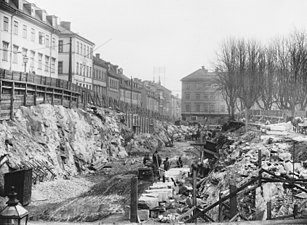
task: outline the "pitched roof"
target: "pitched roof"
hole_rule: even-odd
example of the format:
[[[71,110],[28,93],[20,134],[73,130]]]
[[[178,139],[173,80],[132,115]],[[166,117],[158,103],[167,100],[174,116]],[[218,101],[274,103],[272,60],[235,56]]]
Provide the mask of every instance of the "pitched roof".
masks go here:
[[[203,80],[207,80],[208,78],[211,79],[213,75],[214,76],[217,74],[214,72],[207,72],[209,71],[204,68],[204,67],[202,68],[201,68],[197,70],[192,73],[181,79],[181,81],[188,81]]]
[[[58,29],[60,33],[60,35],[72,36],[72,35],[79,38],[80,39],[88,43],[89,44],[94,46],[95,44],[91,41],[83,37],[78,34],[66,29],[60,25],[58,25]]]
[[[102,59],[95,56],[93,56],[93,64],[96,65],[100,66],[106,69],[108,68],[107,62]]]

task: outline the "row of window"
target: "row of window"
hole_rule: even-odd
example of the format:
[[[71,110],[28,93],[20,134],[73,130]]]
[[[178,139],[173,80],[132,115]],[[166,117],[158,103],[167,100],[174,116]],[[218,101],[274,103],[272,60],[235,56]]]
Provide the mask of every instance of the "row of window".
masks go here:
[[[91,79],[92,75],[92,67],[90,66],[84,65],[81,63],[77,62],[76,65],[76,74],[83,76],[90,77]]]
[[[196,100],[217,100],[219,99],[219,95],[216,93],[211,92],[209,93],[195,93],[195,95],[194,96],[190,96],[193,94],[189,93],[185,93],[185,100],[195,99]]]
[[[102,70],[97,68],[94,68],[93,74],[93,78],[97,80],[104,81],[106,81],[106,75],[105,71]]]
[[[53,49],[55,49],[55,47],[56,40],[53,36],[51,39],[49,35],[39,31],[38,34],[38,43],[42,45],[46,45],[44,46],[48,48],[50,47],[50,44]],[[24,39],[28,39],[28,37],[30,41],[35,42],[36,40],[36,30],[33,28],[30,29],[26,24],[23,24],[22,27],[22,36]],[[13,22],[13,34],[18,36],[19,34],[20,36],[20,25],[19,21],[15,20]],[[5,16],[3,18],[3,31],[5,31],[9,32],[9,17]],[[28,35],[28,30],[30,30],[30,35]],[[50,42],[51,40],[51,44]]]
[[[52,57],[50,58],[49,56],[45,55],[45,56],[41,53],[37,53],[34,51],[30,50],[29,53],[29,62],[26,62],[26,63],[22,60],[19,59],[22,57],[22,59],[26,56],[28,56],[28,49],[22,47],[22,51],[19,51],[20,46],[14,45],[13,46],[13,58],[12,60],[13,64],[19,64],[27,66],[26,64],[29,63],[29,67],[30,71],[35,71],[35,63],[37,64],[37,68],[38,70],[42,70],[44,64],[44,71],[47,72],[51,71],[49,72],[55,73],[55,67],[56,59]],[[4,41],[2,43],[3,52],[2,50],[2,60],[8,62],[9,60],[9,43]]]
[[[92,58],[92,53],[93,51],[91,47],[81,42],[77,41],[76,44],[76,53],[88,58]]]
[[[119,86],[119,84],[118,80],[110,78],[109,79],[109,86],[110,88],[118,90]]]
[[[197,90],[205,88],[212,88],[216,89],[217,88],[216,84],[212,84],[212,82],[200,82],[196,83],[193,82],[189,83],[183,83],[183,87],[188,90]]]
[[[92,85],[90,84],[83,83],[79,82],[76,82],[77,85],[81,87],[87,88],[88,89],[92,89]]]
[[[198,103],[194,104],[194,107],[192,111],[191,104],[186,102],[185,107],[186,112],[215,112],[219,111],[222,112],[226,112],[226,108],[225,105],[221,105],[219,110],[218,105],[212,103],[208,103],[200,104]]]

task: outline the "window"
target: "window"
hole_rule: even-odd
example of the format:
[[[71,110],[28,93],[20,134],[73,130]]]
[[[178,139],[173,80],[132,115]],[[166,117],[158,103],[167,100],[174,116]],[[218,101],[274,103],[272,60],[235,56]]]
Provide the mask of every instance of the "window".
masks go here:
[[[196,104],[195,106],[196,110],[196,112],[200,112],[200,104]]]
[[[77,61],[76,66],[76,74],[79,74],[79,63]]]
[[[60,61],[58,63],[58,74],[63,74],[63,63],[64,62]]]
[[[208,93],[204,93],[204,100],[208,100],[209,98],[209,97]]]
[[[200,93],[196,93],[196,100],[200,100]]]
[[[79,54],[79,41],[77,41],[77,45],[76,50],[77,54]]]
[[[90,67],[86,66],[86,75],[88,78],[89,74],[89,68]]]
[[[45,40],[45,46],[48,47],[49,47],[49,35],[46,35]]]
[[[45,36],[43,32],[39,32],[39,44],[43,45],[44,43]]]
[[[90,66],[89,68],[89,76],[92,77],[91,71],[92,73],[92,68]]]
[[[52,49],[55,49],[55,38],[52,38]]]
[[[45,72],[49,72],[49,56],[45,56]]]
[[[30,71],[34,71],[34,62],[35,52],[34,51],[30,51]]]
[[[56,59],[55,58],[51,58],[51,73],[55,73],[55,63]]]
[[[19,47],[15,45],[13,45],[13,62],[14,64],[18,64],[18,49]]]
[[[189,90],[190,88],[190,84],[188,82],[186,85],[186,89]]]
[[[43,55],[40,53],[38,53],[38,70],[42,70],[42,59]]]
[[[209,107],[208,103],[204,103],[204,112],[209,112],[208,106]]]
[[[215,104],[213,103],[209,103],[209,112],[214,112],[215,110]]]
[[[225,105],[221,105],[221,112],[225,112],[226,110],[226,109]]]
[[[87,46],[87,53],[86,57],[89,57],[90,53],[89,55],[89,46]]]
[[[31,41],[34,42],[35,42],[35,29],[33,28],[31,28]]]
[[[27,57],[27,51],[29,51],[25,48],[22,48],[22,53],[23,57]]]
[[[22,33],[23,38],[27,39],[27,26],[25,25],[23,25],[23,35]]]
[[[63,52],[63,40],[59,40],[58,48],[58,52],[61,53]]]
[[[185,105],[187,106],[184,108],[186,108],[186,112],[190,112],[191,110],[190,104],[189,103]]]
[[[18,35],[18,21],[14,21],[13,33],[16,35]]]
[[[80,54],[83,55],[83,45],[84,44],[80,43]]]
[[[94,55],[92,53],[93,51],[91,47],[90,49],[90,59],[92,59],[92,55]]]
[[[8,31],[9,29],[9,18],[5,16],[3,18],[3,29],[4,31]]]
[[[190,98],[190,93],[186,93],[185,96],[186,100],[189,100]]]

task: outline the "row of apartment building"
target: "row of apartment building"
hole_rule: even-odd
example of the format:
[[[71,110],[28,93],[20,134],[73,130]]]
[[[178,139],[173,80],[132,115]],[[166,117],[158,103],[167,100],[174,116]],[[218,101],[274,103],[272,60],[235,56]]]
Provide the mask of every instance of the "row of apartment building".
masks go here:
[[[172,95],[171,91],[166,88],[159,83],[148,81],[143,81],[139,79],[126,76],[121,68],[117,65],[106,61],[101,58],[99,53],[94,54],[95,43],[80,35],[71,30],[71,23],[66,21],[59,21],[57,16],[47,14],[46,10],[39,8],[36,5],[25,0],[0,0],[0,68],[12,71],[22,71],[34,74],[67,80],[83,87],[93,90],[99,94],[113,99],[151,110],[175,119],[181,118],[181,100],[176,96]]]

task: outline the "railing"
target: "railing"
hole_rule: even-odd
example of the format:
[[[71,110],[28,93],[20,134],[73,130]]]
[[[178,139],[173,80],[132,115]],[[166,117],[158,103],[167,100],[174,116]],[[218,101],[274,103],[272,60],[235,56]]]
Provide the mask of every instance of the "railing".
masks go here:
[[[123,102],[85,88],[64,80],[54,78],[19,72],[11,72],[7,70],[0,69],[0,120],[13,119],[15,111],[22,106],[31,106],[46,103],[54,105],[62,105],[69,108],[80,107],[84,108],[90,105],[94,106],[111,108],[123,113],[122,114],[122,118],[123,122],[137,133],[144,132],[152,132],[153,128],[154,120],[170,120],[169,117],[161,115],[158,113],[133,105]]]

